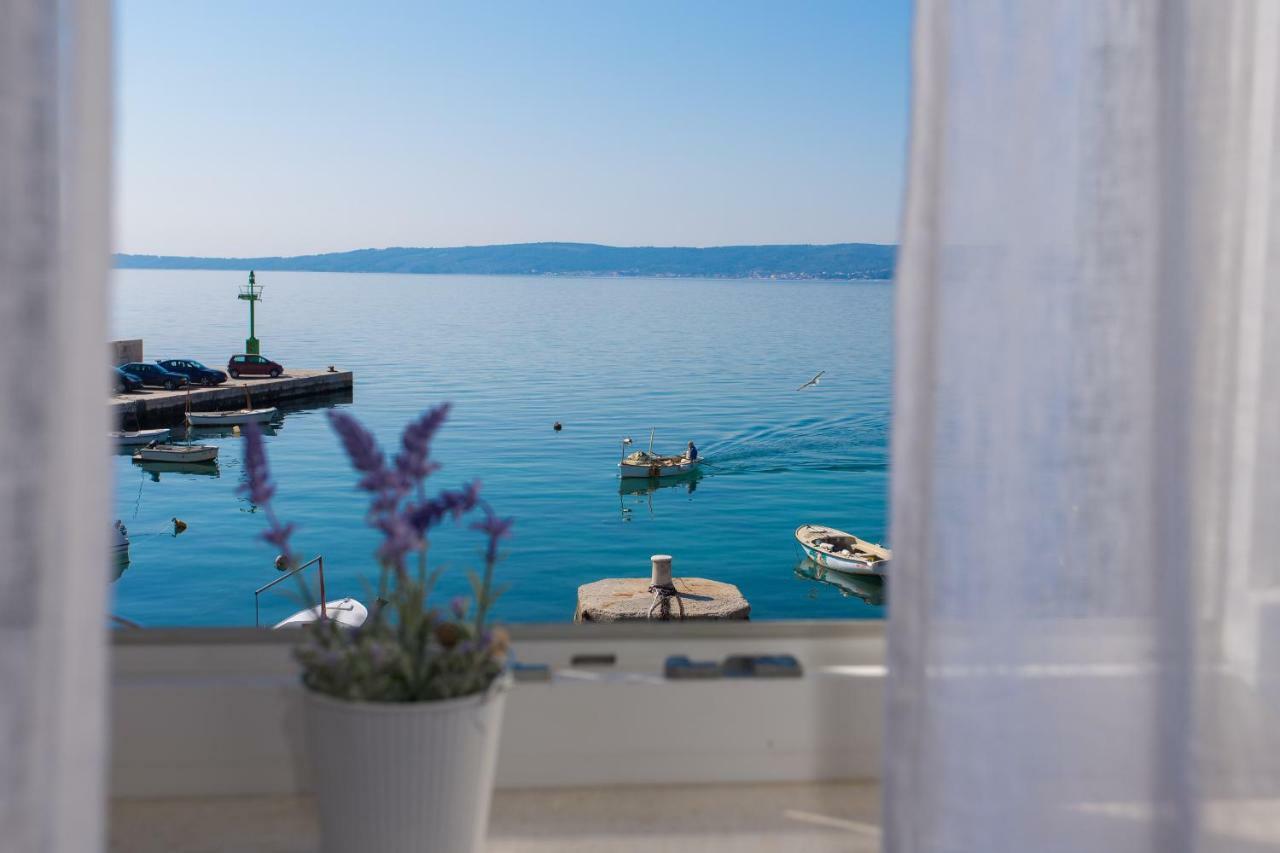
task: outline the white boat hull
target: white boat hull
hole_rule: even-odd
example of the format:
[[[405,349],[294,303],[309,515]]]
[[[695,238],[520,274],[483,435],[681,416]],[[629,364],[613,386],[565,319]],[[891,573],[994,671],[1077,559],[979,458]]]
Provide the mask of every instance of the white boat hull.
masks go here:
[[[268,408],[219,412],[192,412],[187,415],[188,422],[194,426],[218,426],[241,425],[249,423],[260,423],[270,421],[278,415],[278,410],[274,407]]]
[[[325,602],[325,613],[331,621],[349,627],[360,627],[366,620],[368,615],[367,608],[356,599],[349,597]],[[321,607],[317,605],[292,615],[273,626],[274,629],[298,627],[317,621],[321,614]]]
[[[211,463],[217,459],[218,447],[210,445],[157,445],[140,447],[133,457],[135,462]]]
[[[134,431],[117,431],[109,434],[118,446],[142,446],[154,442],[160,443],[168,440],[170,436],[170,429],[165,428]]]
[[[619,463],[621,478],[664,478],[685,475],[697,469],[700,460],[696,460],[672,465],[640,465],[623,462]]]
[[[872,575],[885,575],[889,566],[890,551],[842,531],[817,525],[803,525],[796,530],[795,537],[807,558],[820,567],[851,574]],[[856,543],[856,548],[860,553],[837,553],[817,547],[820,540],[833,538],[839,538],[848,551],[855,550],[850,543]]]
[[[862,559],[851,559],[830,554],[807,545],[801,545],[806,557],[820,567],[853,574],[878,575],[883,574],[888,561],[878,561],[874,564]]]

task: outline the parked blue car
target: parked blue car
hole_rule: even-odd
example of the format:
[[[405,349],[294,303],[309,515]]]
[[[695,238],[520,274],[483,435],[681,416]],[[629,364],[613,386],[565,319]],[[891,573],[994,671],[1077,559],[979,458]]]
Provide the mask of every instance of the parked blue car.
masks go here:
[[[125,371],[116,366],[113,370],[113,389],[115,393],[121,393],[142,390],[143,384],[141,380],[136,376]]]
[[[138,378],[144,386],[157,387],[162,387],[168,390],[175,390],[188,384],[188,378],[182,374],[170,371],[157,364],[141,363],[129,363],[121,366],[121,370]]]
[[[227,380],[227,374],[222,371],[210,368],[197,361],[189,359],[164,359],[157,362],[163,369],[186,376],[192,384],[207,386],[221,384]]]

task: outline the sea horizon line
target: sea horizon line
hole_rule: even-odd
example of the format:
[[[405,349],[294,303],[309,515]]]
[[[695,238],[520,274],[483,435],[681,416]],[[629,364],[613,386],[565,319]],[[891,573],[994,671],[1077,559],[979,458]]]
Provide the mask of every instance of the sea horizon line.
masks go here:
[[[638,277],[679,277],[817,279],[892,279],[898,246],[894,244],[868,243],[798,244],[749,244],[700,247],[670,246],[615,246],[591,243],[538,242],[449,247],[387,247],[287,256],[225,257],[114,253],[113,265],[122,269],[182,269],[323,272],[370,272],[428,274]]]

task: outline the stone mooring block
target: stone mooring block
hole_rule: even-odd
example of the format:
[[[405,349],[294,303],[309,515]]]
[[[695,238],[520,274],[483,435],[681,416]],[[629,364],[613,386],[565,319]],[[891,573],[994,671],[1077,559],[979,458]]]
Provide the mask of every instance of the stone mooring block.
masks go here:
[[[650,591],[651,578],[608,578],[579,586],[574,622],[650,621],[648,615],[655,595]],[[683,606],[686,620],[748,620],[751,606],[736,585],[697,577],[673,578],[673,584]],[[669,603],[670,618],[673,622],[679,619],[680,607],[673,598]]]

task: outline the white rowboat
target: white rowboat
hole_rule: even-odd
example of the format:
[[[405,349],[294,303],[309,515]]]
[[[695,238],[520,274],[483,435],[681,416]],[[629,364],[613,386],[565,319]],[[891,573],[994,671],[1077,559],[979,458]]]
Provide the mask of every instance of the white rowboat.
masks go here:
[[[368,615],[367,608],[356,599],[349,597],[326,602],[324,606],[325,614],[332,622],[349,627],[360,627],[366,620]],[[273,626],[274,629],[298,627],[317,621],[321,614],[321,607],[317,605],[292,615]]]
[[[211,445],[192,445],[157,444],[140,447],[133,455],[134,462],[210,463],[217,459],[218,447]]]
[[[846,532],[819,525],[801,525],[794,533],[807,558],[825,568],[857,574],[879,575],[887,571],[892,551],[877,544],[866,541]]]
[[[166,428],[134,431],[117,431],[109,433],[109,437],[119,446],[137,446],[166,441],[170,436],[170,429]]]
[[[272,420],[277,416],[278,410],[274,407],[267,408],[217,412],[190,412],[187,416],[188,422],[194,426],[216,426],[241,425],[253,422],[260,423]]]
[[[618,465],[622,478],[660,478],[684,475],[696,470],[702,459],[690,460],[684,456],[659,456],[643,451],[636,451],[623,459]]]

